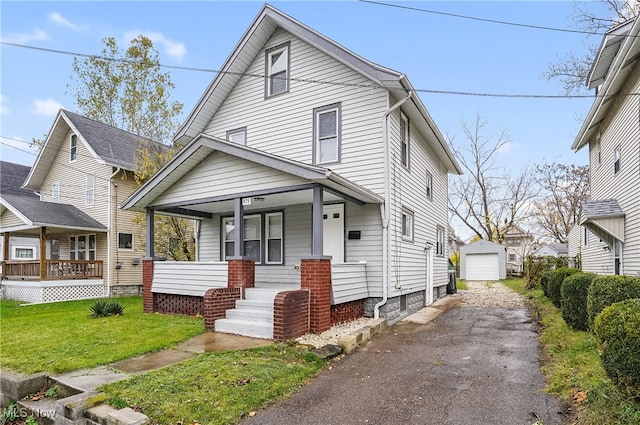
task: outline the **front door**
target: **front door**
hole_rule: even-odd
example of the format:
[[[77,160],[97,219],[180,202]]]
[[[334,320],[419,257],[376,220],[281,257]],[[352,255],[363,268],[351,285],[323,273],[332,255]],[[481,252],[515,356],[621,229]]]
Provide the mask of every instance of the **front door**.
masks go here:
[[[328,256],[332,256],[332,262],[339,263],[344,262],[344,204],[334,204],[330,205],[324,205],[323,210],[323,253]]]

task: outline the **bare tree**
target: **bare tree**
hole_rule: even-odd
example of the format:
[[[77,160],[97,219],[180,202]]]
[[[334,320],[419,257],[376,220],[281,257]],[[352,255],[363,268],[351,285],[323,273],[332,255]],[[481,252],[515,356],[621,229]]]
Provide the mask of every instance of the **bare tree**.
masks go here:
[[[572,17],[575,29],[589,33],[584,40],[586,53],[577,53],[572,51],[557,55],[556,62],[549,64],[549,68],[542,76],[548,80],[557,78],[561,81],[565,94],[576,94],[585,89],[585,85],[594,59],[598,50],[598,42],[602,34],[613,27],[625,21],[638,15],[640,2],[636,0],[599,0],[595,2],[582,2],[574,4],[574,13]]]
[[[498,154],[511,141],[505,129],[493,138],[486,138],[481,134],[487,123],[478,115],[473,124],[462,123],[466,139],[465,143],[457,144],[451,139],[450,143],[453,151],[465,172],[462,176],[451,177],[450,186],[449,211],[479,238],[502,243],[506,234],[512,227],[525,219],[529,212],[530,207],[538,191],[533,174],[528,166],[515,176],[510,175],[505,166],[498,165]]]
[[[557,163],[547,163],[536,166],[536,179],[542,190],[542,196],[534,203],[535,207],[534,219],[539,229],[541,229],[545,236],[551,238],[559,243],[567,243],[570,230],[575,225],[581,202],[587,200],[589,196],[589,169],[586,165],[580,166]]]

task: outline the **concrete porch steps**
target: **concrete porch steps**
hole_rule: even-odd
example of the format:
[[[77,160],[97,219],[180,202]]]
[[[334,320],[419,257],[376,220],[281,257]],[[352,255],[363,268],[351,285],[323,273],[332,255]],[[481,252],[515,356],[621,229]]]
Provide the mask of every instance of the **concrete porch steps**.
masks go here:
[[[215,331],[240,335],[258,338],[269,339],[273,339],[273,313],[274,299],[279,290],[259,288],[249,288],[245,290],[245,299],[236,301],[235,309],[227,310],[225,319],[218,319],[215,323]]]

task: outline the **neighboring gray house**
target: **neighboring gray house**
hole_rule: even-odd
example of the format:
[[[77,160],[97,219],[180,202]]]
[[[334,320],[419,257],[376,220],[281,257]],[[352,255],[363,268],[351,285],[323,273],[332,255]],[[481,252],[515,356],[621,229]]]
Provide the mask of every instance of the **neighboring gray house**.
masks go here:
[[[520,275],[524,272],[524,266],[526,257],[530,254],[534,247],[534,240],[533,235],[520,227],[514,224],[505,235],[504,239],[504,243],[507,248],[507,269],[508,273]]]
[[[198,261],[221,278],[215,282],[185,275],[179,264],[155,263],[152,294],[201,297],[210,286],[227,286],[228,260],[241,257],[254,263],[255,287],[273,288],[274,293],[301,288],[302,263],[308,257],[330,259],[332,322],[343,320],[346,309],[353,315],[381,315],[395,321],[446,294],[447,277],[448,175],[462,172],[440,131],[404,74],[370,62],[271,6],[264,5],[175,137],[175,142],[185,146],[170,163],[122,204],[123,208],[153,214],[175,213],[198,219]],[[216,330],[230,330],[233,318],[216,321]],[[263,322],[267,339],[273,333],[268,317]],[[185,276],[173,281],[166,276]],[[252,334],[239,328],[233,332]]]
[[[640,92],[640,19],[632,19],[608,31],[604,37],[587,81],[588,88],[596,90],[597,96],[572,146],[574,151],[589,147],[590,199],[583,203],[579,224],[580,238],[570,238],[570,253],[580,253],[582,271],[602,274],[617,274],[640,275],[640,139],[638,121],[638,97],[626,95]]]
[[[507,270],[506,259],[506,246],[485,240],[480,240],[466,245],[460,249],[461,257],[460,278],[464,280],[475,280],[490,281],[506,279]]]
[[[535,257],[568,257],[568,244],[559,244],[543,244],[530,254]]]
[[[141,143],[154,143],[133,134],[98,122],[68,111],[60,110],[32,167],[26,175],[14,176],[11,181],[2,179],[3,194],[0,198],[0,233],[5,241],[15,238],[36,239],[36,254],[29,257],[12,258],[4,263],[2,272],[4,295],[9,298],[32,302],[55,301],[131,293],[138,294],[142,281],[142,270],[137,259],[143,257],[145,252],[140,241],[135,236],[134,213],[120,210],[118,204],[137,188],[133,175],[135,155]],[[13,188],[13,192],[4,193],[5,183]],[[19,196],[14,191],[22,186]]]

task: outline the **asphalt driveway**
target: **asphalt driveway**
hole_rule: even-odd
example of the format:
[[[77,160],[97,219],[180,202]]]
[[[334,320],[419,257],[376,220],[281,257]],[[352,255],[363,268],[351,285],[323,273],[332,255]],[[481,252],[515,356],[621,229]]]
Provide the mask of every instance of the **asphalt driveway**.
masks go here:
[[[427,324],[398,323],[320,375],[289,400],[260,412],[242,423],[249,424],[417,424],[530,425],[539,420],[545,425],[560,424],[564,418],[560,401],[543,393],[544,378],[540,371],[536,326],[524,309],[514,308],[456,306],[452,307]]]

